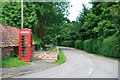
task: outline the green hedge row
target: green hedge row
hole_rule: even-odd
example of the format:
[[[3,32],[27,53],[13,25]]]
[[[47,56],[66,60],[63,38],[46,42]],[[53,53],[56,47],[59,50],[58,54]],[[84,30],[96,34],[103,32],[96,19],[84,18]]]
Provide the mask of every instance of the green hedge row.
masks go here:
[[[93,40],[93,53],[101,53],[103,41],[103,39],[96,39],[98,40]]]
[[[90,40],[85,40],[84,43],[84,50],[91,53],[101,53],[103,41],[102,39],[88,39]]]
[[[85,40],[84,43],[84,50],[88,52],[93,53],[102,54],[102,55],[116,58],[120,58],[119,46],[118,45],[119,42],[117,41],[119,41],[117,37],[112,37],[114,36],[110,37],[109,37],[102,40],[103,39],[93,39]]]
[[[63,41],[62,46],[69,47],[74,47],[74,41],[73,40],[69,41],[65,40],[67,41]]]
[[[120,46],[119,48],[120,40],[119,42],[118,37],[110,36],[112,37],[108,37],[104,39],[89,39],[84,41],[78,40],[74,42],[75,41],[64,41],[62,44],[62,46],[70,47],[74,47],[81,50],[84,50],[91,53],[102,54],[102,55],[116,58],[120,58]]]
[[[85,40],[83,46],[84,44],[84,50],[91,53],[93,52],[93,40],[91,39],[87,40]]]
[[[119,42],[118,37],[109,37],[103,40],[103,41],[101,53],[103,55],[117,58],[120,58],[119,45],[118,46]]]
[[[76,40],[75,43],[75,48],[82,50],[83,50],[83,41],[81,40]]]

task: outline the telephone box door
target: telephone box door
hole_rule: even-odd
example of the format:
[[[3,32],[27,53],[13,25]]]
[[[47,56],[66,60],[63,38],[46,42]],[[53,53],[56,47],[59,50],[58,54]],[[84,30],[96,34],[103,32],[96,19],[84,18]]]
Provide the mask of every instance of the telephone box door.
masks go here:
[[[19,52],[18,57],[19,55],[20,60],[25,61],[31,61],[32,57],[32,33],[31,29],[23,28],[25,29],[21,29],[19,32]]]

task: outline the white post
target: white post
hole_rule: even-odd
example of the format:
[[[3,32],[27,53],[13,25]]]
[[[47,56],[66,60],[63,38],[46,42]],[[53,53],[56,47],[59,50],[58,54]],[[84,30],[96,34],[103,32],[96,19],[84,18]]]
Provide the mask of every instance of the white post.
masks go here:
[[[23,24],[24,22],[23,19],[24,21],[23,14],[23,0],[21,0],[21,28],[23,28]]]

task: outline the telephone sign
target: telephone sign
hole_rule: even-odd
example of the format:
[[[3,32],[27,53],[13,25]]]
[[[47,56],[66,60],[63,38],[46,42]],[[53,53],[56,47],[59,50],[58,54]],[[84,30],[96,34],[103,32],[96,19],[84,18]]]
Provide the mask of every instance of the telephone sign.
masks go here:
[[[19,33],[19,52],[18,57],[19,55],[20,60],[25,61],[31,61],[32,59],[32,33],[31,29],[25,28],[24,28],[20,30]]]

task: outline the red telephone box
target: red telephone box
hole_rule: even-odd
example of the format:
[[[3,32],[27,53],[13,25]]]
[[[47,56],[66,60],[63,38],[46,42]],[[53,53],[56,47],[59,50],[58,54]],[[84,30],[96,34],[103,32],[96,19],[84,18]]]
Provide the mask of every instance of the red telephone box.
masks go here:
[[[25,61],[31,61],[32,59],[32,33],[31,29],[25,28],[24,28],[20,30],[19,33],[19,52],[18,57],[19,55],[20,60]]]

